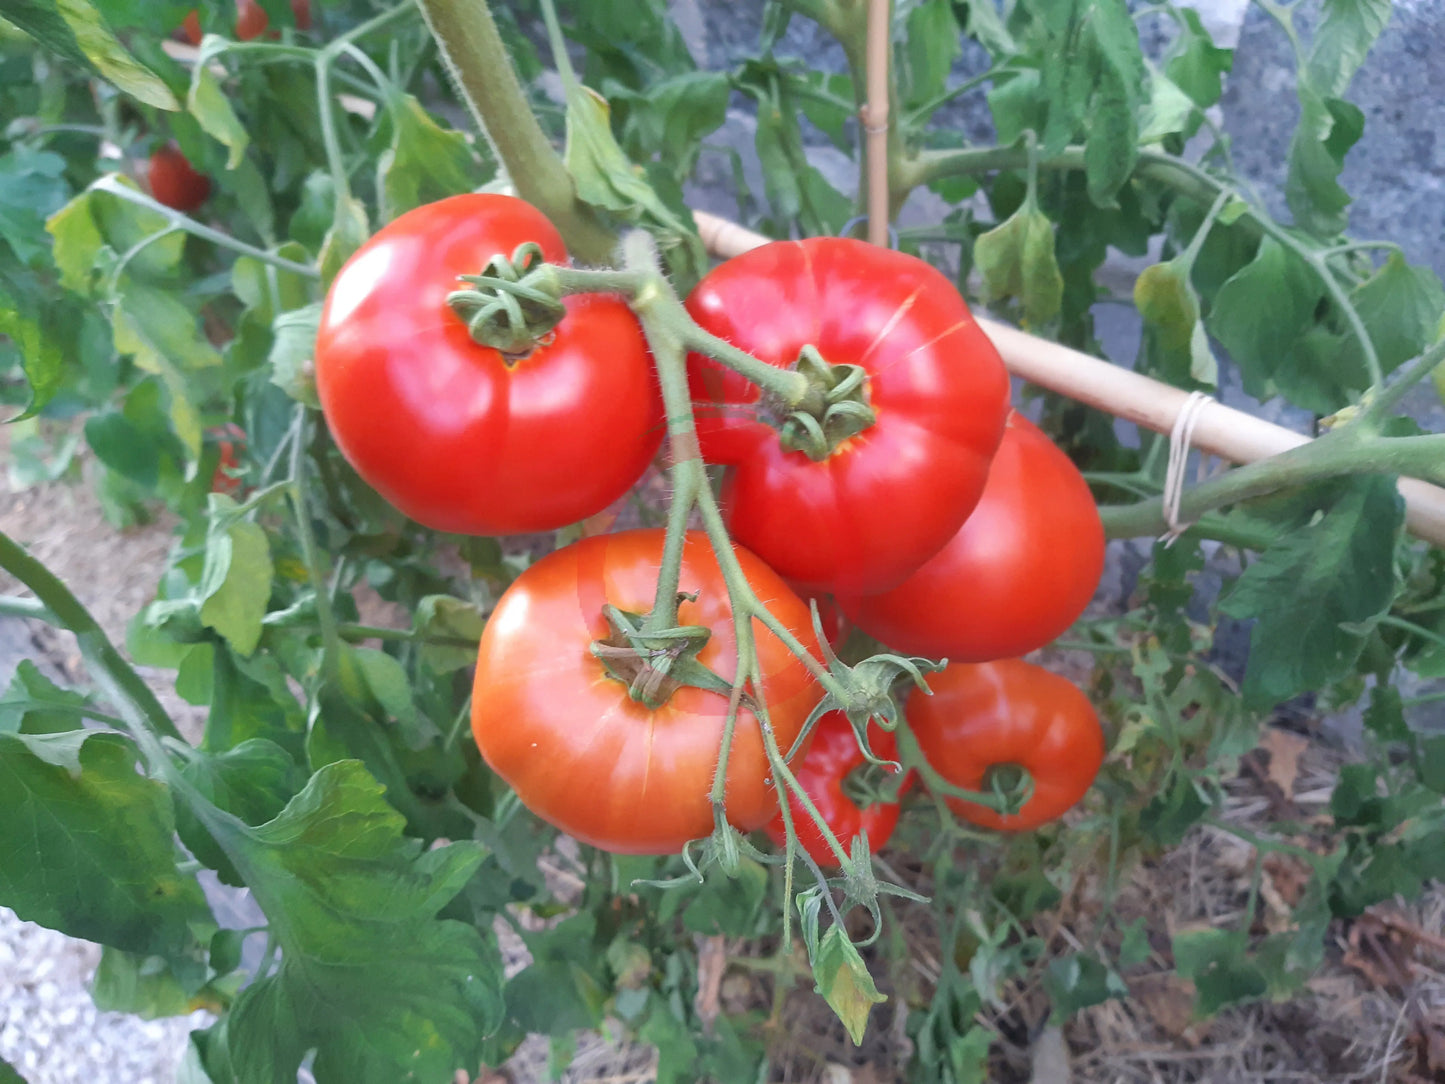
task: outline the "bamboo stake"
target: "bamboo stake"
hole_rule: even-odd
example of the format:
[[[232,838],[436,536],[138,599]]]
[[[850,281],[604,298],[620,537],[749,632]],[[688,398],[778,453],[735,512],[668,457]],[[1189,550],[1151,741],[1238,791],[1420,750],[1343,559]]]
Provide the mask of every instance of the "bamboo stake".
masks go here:
[[[891,0],[869,0],[866,36],[866,66],[867,100],[861,112],[861,122],[866,136],[868,239],[873,244],[887,247],[889,224],[888,134],[890,120],[889,81]]]
[[[1156,380],[984,317],[977,321],[993,341],[1010,372],[1029,381],[1158,433],[1169,434],[1189,393]],[[1200,411],[1191,445],[1237,464],[1255,462],[1309,442],[1310,437],[1214,401]],[[1445,489],[1416,479],[1400,478],[1399,488],[1407,503],[1407,526],[1417,537],[1445,546]],[[730,221],[702,212],[693,213],[706,248],[726,259],[768,242],[768,238]]]

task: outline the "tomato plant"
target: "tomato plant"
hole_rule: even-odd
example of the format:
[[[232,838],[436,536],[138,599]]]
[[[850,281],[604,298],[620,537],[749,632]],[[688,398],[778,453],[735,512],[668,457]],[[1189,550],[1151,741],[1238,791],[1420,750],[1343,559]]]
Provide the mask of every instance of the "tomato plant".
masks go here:
[[[851,773],[868,763],[845,713],[837,711],[824,714],[816,724],[806,755],[793,765],[794,774],[832,832],[846,850],[854,837],[860,833],[867,836],[872,853],[886,847],[901,814],[898,802],[877,801],[861,807],[843,788]],[[789,794],[789,804],[799,843],[820,867],[835,867],[839,864],[816,822],[805,812],[798,798]],[[898,752],[893,734],[876,727],[869,727],[869,745],[879,759],[893,760]],[[767,824],[766,832],[779,848],[786,845],[786,833],[781,811]],[[900,788],[900,793],[908,788],[911,777]]]
[[[979,498],[1007,414],[1008,380],[1001,361],[954,287],[922,260],[848,239],[826,238],[768,245],[725,262],[700,282],[688,299],[688,310],[704,329],[778,367],[790,367],[809,346],[831,365],[852,364],[862,367],[866,401],[876,413],[876,422],[832,446],[817,461],[780,443],[781,413],[751,381],[696,354],[690,369],[703,456],[729,467],[722,495],[731,531],[787,578],[806,589],[858,594],[895,586],[954,535]]]
[[[975,664],[953,664],[929,679],[932,696],[919,691],[910,695],[906,708],[909,727],[929,764],[950,784],[968,790],[988,790],[992,774],[1008,766],[1026,770],[1033,792],[1016,814],[1001,814],[956,797],[948,800],[955,813],[974,824],[1006,831],[1025,831],[1058,818],[1081,799],[1095,779],[1105,755],[1104,736],[1095,710],[1086,696],[1067,679],[1022,660],[1012,659]]]
[[[541,559],[520,576],[498,602],[482,636],[470,711],[474,736],[484,757],[534,813],[578,838],[611,852],[641,854],[669,853],[713,830],[713,809],[709,799],[728,707],[728,695],[689,685],[678,686],[656,707],[632,698],[628,684],[609,673],[590,646],[611,636],[604,605],[639,614],[651,608],[665,540],[661,530],[640,530],[584,539]],[[728,683],[736,670],[736,641],[727,592],[715,558],[702,534],[686,536],[678,588],[692,596],[679,605],[678,622],[707,632],[692,658]],[[778,800],[760,730],[750,710],[740,710],[727,765],[726,816],[744,831],[763,827],[777,810]],[[773,737],[786,750],[822,693],[801,662],[771,633],[756,629],[761,694],[766,696]],[[769,600],[772,614],[816,653],[808,607],[761,561],[741,548],[736,552],[751,586]]]
[[[857,626],[898,651],[974,663],[1022,655],[1048,644],[1078,618],[1095,593],[1104,564],[1104,532],[1088,485],[1069,459],[1038,428],[1016,411],[1009,418],[980,500],[969,518],[942,550],[891,591],[845,601],[844,610]]]
[[[391,503],[420,523],[444,531],[493,535],[541,531],[570,524],[602,510],[638,480],[658,448],[663,434],[661,403],[641,328],[625,303],[614,297],[583,294],[566,299],[566,315],[545,340],[516,356],[474,342],[465,323],[446,303],[462,275],[479,273],[494,255],[510,256],[523,243],[537,243],[547,260],[566,260],[562,239],[542,214],[515,197],[483,194],[454,197],[410,211],[381,230],[354,254],[333,281],[321,319],[315,354],[317,388],[328,425],[338,445],[357,471]]]
[[[199,208],[210,196],[211,182],[206,175],[197,171],[177,146],[168,142],[154,151],[148,162],[147,181],[152,194],[157,201],[176,210],[189,213]]]

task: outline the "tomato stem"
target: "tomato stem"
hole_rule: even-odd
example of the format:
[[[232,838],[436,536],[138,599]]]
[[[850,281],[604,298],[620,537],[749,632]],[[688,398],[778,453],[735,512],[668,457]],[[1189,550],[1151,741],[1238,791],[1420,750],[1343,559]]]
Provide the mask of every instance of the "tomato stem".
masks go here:
[[[899,759],[906,769],[912,769],[918,772],[928,790],[936,797],[943,796],[960,799],[1001,814],[1015,811],[1016,795],[994,791],[982,792],[959,787],[947,781],[928,762],[917,740],[905,723],[895,730]],[[940,808],[948,807],[940,803]]]

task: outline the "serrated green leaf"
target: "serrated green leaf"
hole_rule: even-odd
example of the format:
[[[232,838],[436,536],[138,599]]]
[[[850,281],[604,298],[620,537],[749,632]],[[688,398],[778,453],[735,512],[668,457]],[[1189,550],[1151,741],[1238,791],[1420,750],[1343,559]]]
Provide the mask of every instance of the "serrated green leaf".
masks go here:
[[[1403,506],[1393,479],[1383,476],[1360,476],[1327,485],[1320,494],[1325,513],[1298,524],[1250,564],[1221,603],[1221,610],[1232,617],[1255,620],[1242,692],[1247,706],[1265,707],[1340,678],[1355,665],[1373,621],[1388,608],[1395,590],[1394,546],[1403,522]]]
[[[0,733],[42,734],[75,731],[88,704],[87,698],[79,693],[58,686],[42,673],[33,661],[22,658],[18,663],[9,685],[0,700]]]
[[[279,971],[246,987],[233,1005],[224,1036],[227,1060],[241,1082],[293,1079],[308,1048],[317,1051],[312,1070],[319,1084],[352,1084],[361,1080],[432,1081],[448,1078],[458,1067],[478,1065],[482,1038],[502,1022],[502,962],[494,944],[473,926],[435,917],[471,878],[483,858],[475,843],[453,843],[427,850],[402,834],[404,819],[384,801],[382,787],[354,760],[324,766],[276,818],[255,829],[212,809],[202,819],[247,881],[282,951]]]
[[[100,11],[87,0],[11,0],[4,7],[3,16],[58,54],[96,71],[121,90],[144,103],[164,110],[178,110],[179,104],[167,86],[156,74],[136,60],[117,40]]]
[[[838,926],[831,926],[823,936],[813,966],[816,988],[846,1027],[854,1044],[861,1044],[872,1006],[888,1000],[878,990],[857,950]]]
[[[211,494],[211,523],[208,531],[204,566],[198,591],[201,602],[200,617],[203,623],[217,632],[245,657],[251,655],[259,643],[262,632],[262,621],[267,611],[274,575],[268,536],[259,524],[230,516],[236,502],[222,494]]]
[[[383,198],[383,219],[389,220],[424,203],[473,190],[481,179],[479,158],[462,132],[442,128],[411,94],[398,94],[390,104],[389,113],[393,129],[391,145],[379,156],[377,166],[378,186]]]
[[[16,300],[0,288],[0,336],[7,336],[20,354],[21,364],[29,389],[26,406],[21,413],[7,420],[13,422],[33,417],[61,390],[64,380],[64,355],[62,347],[36,318],[21,312]]]
[[[1149,98],[1139,123],[1138,142],[1145,145],[1161,141],[1167,136],[1188,131],[1195,114],[1195,103],[1185,91],[1165,75],[1156,72],[1151,75],[1149,82]]]
[[[1315,91],[1325,97],[1338,97],[1344,93],[1373,45],[1388,23],[1392,7],[1392,0],[1323,0],[1320,23],[1315,29],[1305,74]]]
[[[1012,297],[1022,302],[1024,327],[1038,326],[1055,318],[1061,309],[1063,282],[1055,255],[1055,236],[1053,222],[1027,200],[1007,221],[977,237],[974,246],[974,260],[984,278],[989,302]]]
[[[1217,292],[1208,319],[1209,327],[1239,367],[1247,392],[1263,400],[1275,393],[1274,377],[1282,361],[1292,354],[1302,333],[1313,323],[1316,308],[1325,288],[1309,266],[1269,237],[1264,238],[1254,259],[1229,279]]]
[[[1424,351],[1437,337],[1442,312],[1445,308],[1445,291],[1437,274],[1428,267],[1409,265],[1399,251],[1391,251],[1383,266],[1351,292],[1351,299],[1374,345],[1383,371],[1387,374]]]
[[[196,958],[201,952],[191,925],[212,923],[199,883],[178,871],[171,803],[166,787],[137,773],[135,747],[122,736],[88,730],[44,735],[0,733],[0,818],[11,840],[26,839],[26,846],[0,847],[0,897],[21,917],[77,937],[140,953],[178,959]]]
[[[365,206],[353,197],[337,198],[333,213],[332,223],[323,240],[318,258],[322,285],[327,287],[344,264],[369,237],[370,233]]]
[[[279,315],[273,325],[273,342],[268,359],[271,370],[271,380],[292,398],[318,410],[320,405],[315,383],[314,354],[322,307],[321,303],[314,303]]]
[[[450,672],[476,663],[476,644],[479,640],[486,621],[475,604],[445,595],[425,596],[418,604],[414,617],[414,629],[418,637],[420,662],[428,669],[437,674]],[[442,640],[455,640],[463,643],[457,644],[435,642]]]
[[[186,755],[180,771],[204,796],[219,808],[251,826],[257,826],[274,818],[304,786],[305,776],[287,751],[268,739],[249,739],[224,752],[214,753],[195,751]],[[224,883],[239,886],[245,883],[224,852],[187,807],[181,806],[177,814],[177,831],[188,850],[208,868],[215,870]]]
[[[1053,1017],[1057,1020],[1067,1020],[1080,1011],[1112,999],[1128,997],[1129,989],[1117,972],[1092,955],[1081,953],[1071,953],[1051,960],[1045,970],[1044,983],[1053,1007]]]
[[[203,130],[229,149],[226,168],[233,171],[240,164],[250,140],[249,133],[235,113],[216,77],[209,68],[210,53],[204,48],[192,70],[192,78],[187,97],[187,109],[196,118]]]
[[[1194,981],[1196,989],[1196,1013],[1202,1017],[1208,1017],[1227,1005],[1256,999],[1266,993],[1268,985],[1265,977],[1256,964],[1248,958],[1243,937],[1232,931],[1209,929],[1194,931],[1179,931],[1173,937],[1173,953],[1179,974]]]
[[[690,931],[709,936],[713,935],[744,936],[754,933],[758,915],[766,897],[768,881],[767,870],[751,858],[741,857],[735,877],[725,879],[715,879],[699,890],[683,912],[683,925]]]
[[[1286,183],[1286,200],[1297,225],[1319,237],[1332,237],[1343,232],[1347,225],[1346,210],[1352,199],[1338,182],[1345,155],[1363,133],[1364,119],[1359,109],[1344,99],[1320,97],[1302,82],[1300,89],[1301,118],[1290,145]]]
[[[1187,265],[1178,259],[1149,266],[1135,282],[1134,300],[1145,323],[1146,335],[1165,374],[1172,382],[1181,383],[1187,378],[1210,387],[1217,382],[1218,369],[1201,322],[1198,297],[1189,279]]]
[[[1040,73],[1035,67],[1014,71],[1005,68],[986,95],[994,122],[999,146],[1011,146],[1020,139],[1025,131],[1041,129],[1045,113],[1041,93]]]
[[[959,27],[953,12],[951,0],[924,0],[909,11],[906,20],[905,77],[906,101],[909,106],[919,105],[937,96],[943,89],[954,60],[961,54]]]
[[[67,289],[83,294],[89,293],[91,275],[96,258],[105,242],[91,211],[92,194],[88,192],[77,196],[47,219],[46,226],[54,241],[52,253],[54,261],[60,272],[60,283]]]
[[[1232,70],[1233,50],[1217,47],[1204,27],[1197,11],[1188,7],[1175,9],[1182,20],[1181,30],[1172,48],[1165,72],[1201,109],[1210,107],[1219,101],[1222,94],[1222,76]]]
[[[0,238],[6,242],[22,264],[34,266],[50,251],[50,241],[44,227],[45,221],[65,204],[70,189],[64,175],[66,163],[64,158],[51,152],[35,150],[19,145],[0,157]]]

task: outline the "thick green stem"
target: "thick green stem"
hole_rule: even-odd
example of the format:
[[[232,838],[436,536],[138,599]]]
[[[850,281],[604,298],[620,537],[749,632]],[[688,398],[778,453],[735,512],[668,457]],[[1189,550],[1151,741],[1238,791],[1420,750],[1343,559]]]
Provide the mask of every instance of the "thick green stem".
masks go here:
[[[585,262],[604,263],[612,256],[617,240],[578,198],[574,184],[561,158],[532,114],[487,4],[481,0],[418,0],[444,62],[475,119],[521,197],[537,207],[556,224],[572,253]]]
[[[1007,813],[1010,803],[1008,797],[988,792],[978,792],[955,786],[938,773],[927,760],[917,740],[906,725],[901,725],[894,731],[897,742],[898,759],[905,769],[918,772],[928,790],[936,797],[946,796],[963,800],[998,813]]]
[[[59,578],[5,533],[0,532],[0,567],[28,587],[59,624],[75,635],[83,658],[95,678],[102,683],[105,691],[120,702],[119,707],[132,707],[136,716],[152,735],[184,740],[150,688],[114,646],[91,614]]]
[[[1334,430],[1306,445],[1236,469],[1184,492],[1178,515],[1181,521],[1195,521],[1206,512],[1265,494],[1340,475],[1378,473],[1415,477],[1438,484],[1445,483],[1445,434],[1391,438],[1375,436],[1373,432],[1357,423]],[[1126,505],[1100,507],[1107,537],[1118,538],[1157,535],[1167,529],[1161,497]]]

